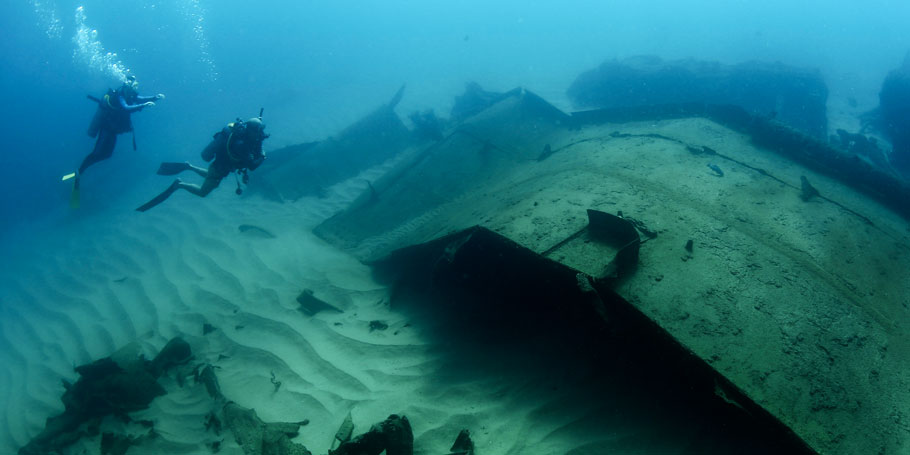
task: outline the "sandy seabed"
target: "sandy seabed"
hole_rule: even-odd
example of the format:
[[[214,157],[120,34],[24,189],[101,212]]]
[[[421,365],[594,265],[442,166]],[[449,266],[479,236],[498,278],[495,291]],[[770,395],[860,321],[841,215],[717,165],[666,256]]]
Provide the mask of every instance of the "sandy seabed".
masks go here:
[[[648,440],[652,435],[630,426],[615,399],[591,399],[599,386],[565,368],[557,368],[504,346],[478,352],[433,335],[432,329],[389,307],[389,289],[373,281],[368,267],[316,238],[310,229],[363,191],[362,177],[332,187],[328,197],[280,204],[252,196],[238,198],[224,187],[203,201],[181,191],[164,204],[144,214],[120,207],[72,215],[58,225],[30,233],[24,240],[7,239],[0,283],[0,372],[0,453],[13,454],[43,429],[46,418],[62,412],[63,380],[77,380],[73,367],[105,357],[135,341],[150,359],[174,336],[184,337],[194,349],[194,364],[214,363],[225,397],[255,410],[264,421],[309,421],[296,440],[315,453],[326,453],[343,418],[350,411],[357,435],[393,413],[407,415],[414,429],[416,453],[447,453],[459,430],[467,427],[484,453],[579,453]],[[159,380],[169,393],[156,399],[149,409],[132,414],[133,420],[152,420],[160,437],[147,446],[131,448],[129,453],[211,453],[206,445],[224,438],[220,453],[243,453],[227,432],[219,436],[205,429],[205,417],[216,405],[190,377],[182,387],[175,371]],[[299,311],[296,298],[305,287],[345,311],[307,315]],[[100,454],[99,437],[86,437],[68,449],[68,453]],[[109,420],[105,428],[140,434],[145,430]],[[275,235],[270,239],[255,230],[240,232],[241,224],[257,225]],[[370,320],[388,323],[386,330],[370,330]],[[203,334],[203,324],[209,324],[216,330]],[[660,418],[642,415],[647,422]]]

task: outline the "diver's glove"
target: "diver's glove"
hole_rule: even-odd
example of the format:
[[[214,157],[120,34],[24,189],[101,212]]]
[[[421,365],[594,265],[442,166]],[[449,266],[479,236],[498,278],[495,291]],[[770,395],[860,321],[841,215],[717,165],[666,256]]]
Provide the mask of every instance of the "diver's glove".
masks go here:
[[[165,99],[165,95],[161,93],[160,93],[155,96],[156,100],[158,100]]]
[[[149,101],[142,104],[143,109],[144,108],[147,107],[151,107],[155,106],[155,103],[151,101]]]

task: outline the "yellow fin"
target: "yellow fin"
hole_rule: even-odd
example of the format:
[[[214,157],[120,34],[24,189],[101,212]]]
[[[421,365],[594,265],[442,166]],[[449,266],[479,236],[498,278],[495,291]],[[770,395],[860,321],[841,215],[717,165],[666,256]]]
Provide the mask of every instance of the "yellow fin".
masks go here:
[[[64,181],[68,180],[75,177],[76,175],[76,173],[75,172],[63,176],[61,180]]]
[[[80,197],[79,182],[78,178],[74,180],[73,187],[71,195],[69,204],[71,209],[78,209],[80,206]]]

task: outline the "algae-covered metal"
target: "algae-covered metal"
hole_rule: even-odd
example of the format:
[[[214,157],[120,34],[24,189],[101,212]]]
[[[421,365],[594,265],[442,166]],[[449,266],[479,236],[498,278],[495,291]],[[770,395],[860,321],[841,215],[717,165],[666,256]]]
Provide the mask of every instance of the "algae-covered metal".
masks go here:
[[[910,301],[910,232],[899,202],[906,186],[856,167],[860,180],[844,183],[848,162],[827,156],[824,146],[793,131],[722,108],[700,106],[700,110],[661,117],[659,108],[624,117],[617,112],[567,116],[527,91],[518,91],[448,129],[443,139],[373,184],[379,196],[335,216],[314,229],[319,236],[364,260],[375,260],[398,248],[431,240],[474,225],[483,226],[534,252],[592,275],[603,272],[584,268],[603,246],[577,236],[575,243],[565,241],[587,226],[587,208],[613,214],[620,212],[650,234],[639,250],[640,260],[635,272],[617,281],[615,291],[668,334],[822,454],[897,453],[910,449],[910,356],[910,339],[907,335]],[[824,198],[801,199],[801,176],[806,177]],[[723,167],[724,179],[705,171],[710,162]]]

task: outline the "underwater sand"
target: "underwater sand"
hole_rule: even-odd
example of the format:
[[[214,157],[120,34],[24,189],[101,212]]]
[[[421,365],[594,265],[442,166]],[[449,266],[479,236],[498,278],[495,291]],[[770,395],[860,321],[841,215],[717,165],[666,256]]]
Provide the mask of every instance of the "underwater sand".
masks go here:
[[[367,266],[313,236],[311,229],[358,197],[384,168],[378,168],[331,188],[327,197],[280,204],[253,196],[236,198],[230,180],[204,201],[182,192],[145,215],[131,210],[150,193],[136,189],[107,201],[90,193],[83,208],[57,224],[4,240],[0,280],[0,358],[6,367],[0,377],[0,453],[13,453],[43,429],[45,419],[62,411],[62,379],[75,381],[73,367],[104,357],[136,340],[150,358],[172,337],[181,336],[191,344],[196,357],[191,365],[213,363],[225,395],[268,421],[309,421],[296,439],[314,453],[326,453],[338,426],[351,411],[357,435],[394,412],[407,415],[414,429],[415,453],[446,453],[459,430],[470,428],[479,451],[490,454],[681,453],[700,433],[715,430],[686,421],[641,397],[601,381],[568,360],[538,357],[520,345],[477,346],[469,333],[460,338],[439,335],[436,325],[389,307],[389,289],[373,281]],[[204,416],[216,406],[200,384],[179,385],[175,371],[160,381],[169,392],[132,418],[153,421],[161,438],[146,446],[132,448],[129,454],[210,453],[206,445],[224,438],[221,454],[243,453],[229,435],[216,436],[204,428]],[[729,204],[720,218],[754,215],[735,212],[734,207],[748,207],[744,171],[725,164],[728,175],[723,180],[710,175],[701,162],[695,167],[661,159],[645,180],[666,182],[687,169],[699,171],[681,187],[717,192]],[[623,127],[624,131],[640,128],[704,142],[706,130],[682,121]],[[323,312],[311,317],[297,310],[296,296],[306,288],[345,312]],[[822,192],[859,208],[863,198],[812,175]],[[98,438],[84,438],[66,453],[99,453]],[[811,209],[825,208],[823,220],[853,219],[822,204],[809,204]],[[146,429],[109,422],[106,429],[142,434]],[[879,221],[894,217],[875,205],[863,207]],[[755,157],[764,168],[788,167],[774,158]],[[644,263],[638,277],[648,283],[655,263]],[[622,171],[638,173],[645,160],[640,155]],[[670,150],[659,142],[642,149],[663,156]],[[707,276],[719,271],[707,263],[692,262]],[[275,235],[273,239],[255,229],[240,232],[240,225],[255,225]],[[374,319],[389,324],[386,330],[369,330]],[[569,158],[567,150],[550,159],[557,164]],[[554,185],[551,190],[571,195],[574,189]],[[516,195],[505,191],[496,197],[500,201]],[[203,324],[209,324],[216,330],[204,335]],[[546,210],[559,212],[566,207],[556,204]],[[569,197],[565,204],[586,206]],[[650,222],[667,221],[653,213]],[[671,263],[680,266],[676,250]],[[722,148],[736,151],[735,143]],[[158,178],[155,189],[167,181]],[[741,191],[729,191],[728,182]]]
[[[625,447],[646,447],[673,454],[698,428],[661,431],[662,438],[653,437],[664,418],[660,409],[636,409],[632,397],[617,395],[585,375],[522,352],[521,346],[473,346],[434,336],[433,329],[389,308],[388,290],[372,280],[367,267],[316,238],[309,229],[361,193],[362,177],[332,188],[328,199],[304,199],[290,205],[268,202],[254,196],[237,198],[226,184],[204,201],[182,192],[145,215],[126,207],[88,208],[62,222],[4,246],[8,258],[0,275],[0,362],[6,365],[0,378],[0,453],[14,453],[43,429],[45,419],[62,412],[62,380],[76,381],[73,366],[90,363],[136,341],[150,358],[172,337],[181,336],[191,344],[196,358],[189,364],[214,363],[225,396],[245,407],[254,408],[264,421],[309,421],[296,440],[315,453],[325,453],[346,413],[352,412],[356,435],[395,412],[409,417],[415,434],[415,453],[447,453],[458,431],[468,427],[483,453],[593,453]],[[176,377],[190,372],[171,372],[159,380],[169,393],[155,400],[150,408],[130,415],[136,420],[152,420],[161,437],[147,446],[131,448],[129,453],[211,453],[206,444],[225,438],[220,454],[243,453],[229,435],[216,436],[204,428],[204,417],[216,405],[191,377],[182,388]],[[305,288],[344,310],[308,316],[297,310],[296,296]],[[67,453],[100,454],[99,437],[85,438],[68,448]],[[148,431],[136,425],[126,426],[109,420],[102,428],[140,435]],[[263,227],[276,237],[270,238],[255,230],[239,231],[242,223]],[[390,328],[370,331],[369,322],[383,320]],[[203,335],[206,322],[216,329]]]

